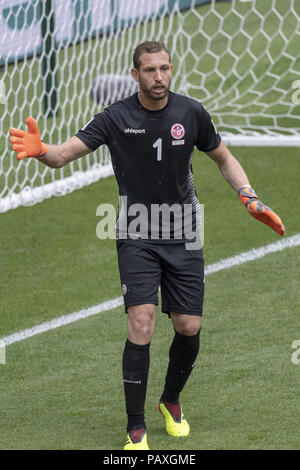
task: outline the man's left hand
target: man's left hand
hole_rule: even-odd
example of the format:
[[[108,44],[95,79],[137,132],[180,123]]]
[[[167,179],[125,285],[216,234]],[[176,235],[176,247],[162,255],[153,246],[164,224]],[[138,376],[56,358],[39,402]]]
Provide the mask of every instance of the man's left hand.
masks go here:
[[[248,213],[253,217],[265,224],[269,226],[277,233],[281,236],[284,236],[285,232],[285,228],[279,216],[268,207],[259,200],[252,187],[247,185],[242,187],[238,192],[239,197],[247,209]]]

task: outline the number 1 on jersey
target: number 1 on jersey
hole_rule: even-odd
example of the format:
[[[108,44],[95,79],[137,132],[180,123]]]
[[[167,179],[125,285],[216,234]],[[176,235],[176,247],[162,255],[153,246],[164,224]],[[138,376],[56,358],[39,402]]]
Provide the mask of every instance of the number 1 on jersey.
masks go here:
[[[153,143],[153,148],[157,148],[157,161],[161,161],[162,159],[162,138],[158,138],[154,144]]]

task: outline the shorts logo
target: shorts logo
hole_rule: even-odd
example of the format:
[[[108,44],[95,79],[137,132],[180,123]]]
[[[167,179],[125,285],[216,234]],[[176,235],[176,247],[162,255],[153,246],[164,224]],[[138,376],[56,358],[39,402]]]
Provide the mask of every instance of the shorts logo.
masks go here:
[[[171,130],[171,134],[174,139],[181,139],[184,137],[185,133],[185,129],[183,125],[179,123],[175,123],[172,127]]]
[[[122,284],[122,294],[125,296],[127,292],[127,288],[126,284]]]

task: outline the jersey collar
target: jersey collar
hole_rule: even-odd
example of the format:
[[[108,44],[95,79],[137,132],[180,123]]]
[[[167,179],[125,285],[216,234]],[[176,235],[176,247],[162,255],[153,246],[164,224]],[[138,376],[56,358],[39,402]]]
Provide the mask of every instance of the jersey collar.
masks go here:
[[[167,103],[165,107],[159,110],[150,110],[146,108],[143,107],[138,97],[138,93],[137,91],[134,96],[138,108],[141,109],[148,114],[152,115],[158,115],[165,112],[170,106],[171,103],[173,99],[173,93],[169,91],[168,94],[168,99]]]

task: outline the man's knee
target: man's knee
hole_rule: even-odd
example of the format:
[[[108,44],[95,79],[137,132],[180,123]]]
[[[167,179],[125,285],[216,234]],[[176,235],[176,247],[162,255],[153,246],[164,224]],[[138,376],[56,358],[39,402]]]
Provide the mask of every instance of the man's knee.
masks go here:
[[[156,309],[155,305],[151,304],[145,304],[141,305],[136,305],[128,307],[128,339],[132,342],[136,344],[146,344],[150,342],[154,331]]]
[[[201,316],[190,315],[184,314],[175,313],[171,313],[171,317],[173,324],[175,330],[179,333],[186,336],[195,336],[199,331],[201,327]]]

